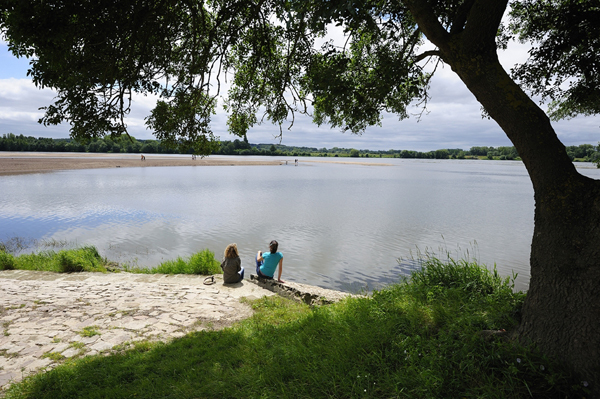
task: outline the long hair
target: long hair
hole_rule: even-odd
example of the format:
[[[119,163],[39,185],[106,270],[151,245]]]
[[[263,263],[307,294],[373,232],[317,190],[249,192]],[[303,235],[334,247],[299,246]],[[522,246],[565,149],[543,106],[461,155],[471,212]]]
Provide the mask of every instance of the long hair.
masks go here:
[[[234,258],[239,257],[239,255],[236,243],[232,243],[227,246],[224,252],[224,257],[227,258]]]
[[[278,246],[278,242],[276,240],[272,240],[269,245],[271,254],[275,254],[277,252]]]

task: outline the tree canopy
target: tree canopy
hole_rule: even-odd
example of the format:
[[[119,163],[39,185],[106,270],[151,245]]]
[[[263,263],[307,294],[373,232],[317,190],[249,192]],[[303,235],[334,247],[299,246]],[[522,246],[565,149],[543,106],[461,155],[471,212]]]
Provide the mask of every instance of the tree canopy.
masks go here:
[[[296,113],[309,113],[317,124],[327,124],[357,134],[378,123],[384,110],[406,119],[408,105],[427,102],[430,73],[424,72],[424,61],[447,62],[439,49],[424,51],[425,35],[412,14],[427,12],[436,18],[436,35],[461,33],[466,36],[473,30],[495,37],[502,47],[510,36],[535,43],[528,62],[515,68],[514,76],[534,94],[550,101],[551,115],[556,118],[598,113],[600,68],[595,56],[600,47],[600,28],[594,23],[600,15],[599,7],[585,1],[522,1],[512,3],[511,23],[506,26],[499,24],[506,1],[497,2],[502,11],[467,21],[477,1],[353,1],[213,0],[209,1],[125,0],[116,4],[113,0],[81,1],[6,0],[0,11],[0,27],[14,55],[33,58],[29,74],[36,86],[56,89],[58,94],[53,104],[46,106],[43,124],[71,123],[71,137],[76,138],[100,137],[106,134],[119,135],[126,132],[126,120],[134,93],[159,95],[160,99],[147,119],[147,125],[162,142],[172,145],[194,146],[199,153],[210,154],[213,135],[210,123],[221,95],[225,98],[229,131],[241,137],[253,125],[266,120],[280,125],[293,120]],[[344,28],[346,43],[325,42],[319,48],[317,44],[335,24]],[[230,88],[227,94],[220,89],[225,78]]]
[[[42,122],[48,124],[70,121],[72,138],[123,134],[133,92],[161,96],[146,122],[163,143],[193,147],[196,153],[209,153],[215,140],[209,123],[222,94],[228,115],[228,130],[241,137],[258,122],[292,123],[297,113],[311,114],[314,122],[357,133],[380,122],[382,113],[391,112],[404,119],[411,104],[426,105],[432,69],[424,69],[427,62],[448,64],[481,104],[485,113],[497,122],[515,146],[532,180],[536,203],[531,259],[531,280],[517,336],[523,341],[535,343],[544,353],[561,359],[590,383],[595,395],[600,398],[600,308],[595,304],[600,294],[600,182],[579,175],[546,114],[522,89],[549,102],[549,113],[554,119],[599,112],[600,41],[597,2],[585,0],[519,0],[508,4],[508,0],[182,0],[3,0],[0,10],[0,28],[15,55],[32,57],[31,76],[36,85],[58,90],[56,101],[47,107]],[[529,61],[514,68],[512,77],[499,65],[498,52],[511,37],[532,42]],[[344,30],[345,40],[342,44],[326,40],[326,34],[334,25]],[[220,89],[227,78],[227,94]]]

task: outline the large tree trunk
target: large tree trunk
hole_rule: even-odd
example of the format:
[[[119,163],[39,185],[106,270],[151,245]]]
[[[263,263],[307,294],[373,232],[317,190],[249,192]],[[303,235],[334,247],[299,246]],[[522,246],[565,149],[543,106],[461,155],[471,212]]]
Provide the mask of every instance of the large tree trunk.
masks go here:
[[[544,353],[561,361],[580,375],[593,390],[596,397],[600,397],[600,182],[580,175],[568,157],[564,146],[558,139],[545,113],[510,79],[497,60],[496,53],[491,51],[477,56],[477,62],[460,62],[467,57],[472,60],[475,55],[454,53],[447,58],[453,69],[512,141],[524,162],[533,184],[535,196],[535,225],[531,251],[531,278],[518,333],[521,342],[534,344]]]
[[[507,5],[507,0],[465,1],[449,32],[442,27],[428,1],[404,0],[422,31],[438,47],[441,58],[448,63],[489,114],[500,126],[515,146],[527,169],[534,187],[536,209],[534,234],[531,250],[531,280],[517,334],[522,342],[535,345],[544,353],[561,361],[588,383],[596,397],[600,398],[600,181],[589,179],[578,173],[553,129],[547,116],[520,88],[507,74],[498,61],[495,43],[497,30]]]

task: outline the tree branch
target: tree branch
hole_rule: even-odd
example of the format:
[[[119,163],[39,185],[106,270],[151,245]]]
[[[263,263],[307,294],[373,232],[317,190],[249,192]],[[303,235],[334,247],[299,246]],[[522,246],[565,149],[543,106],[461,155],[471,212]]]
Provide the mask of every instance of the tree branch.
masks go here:
[[[500,24],[509,0],[476,0],[470,10],[464,32],[464,36],[462,40],[465,45],[464,49],[469,53],[480,52],[482,48],[492,46],[495,52],[495,40],[498,30]]]
[[[467,0],[459,6],[456,16],[452,22],[452,26],[450,32],[452,34],[458,33],[462,31],[468,18],[468,16],[476,0]]]
[[[446,31],[438,19],[432,8],[427,0],[408,0],[404,3],[419,26],[419,28],[431,42],[444,52],[449,50],[448,46],[450,38],[450,34]]]
[[[441,58],[441,52],[437,50],[431,50],[420,54],[415,57],[415,61],[418,62],[426,58],[436,56]]]

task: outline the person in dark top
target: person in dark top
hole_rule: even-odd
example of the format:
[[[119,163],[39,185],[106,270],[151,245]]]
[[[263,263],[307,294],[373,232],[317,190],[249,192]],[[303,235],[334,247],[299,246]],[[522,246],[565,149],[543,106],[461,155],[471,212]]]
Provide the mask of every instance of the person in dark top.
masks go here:
[[[232,243],[227,246],[224,252],[224,258],[221,264],[221,268],[223,269],[223,277],[224,283],[231,284],[237,283],[243,280],[244,276],[244,269],[241,265],[241,261],[236,244]]]

